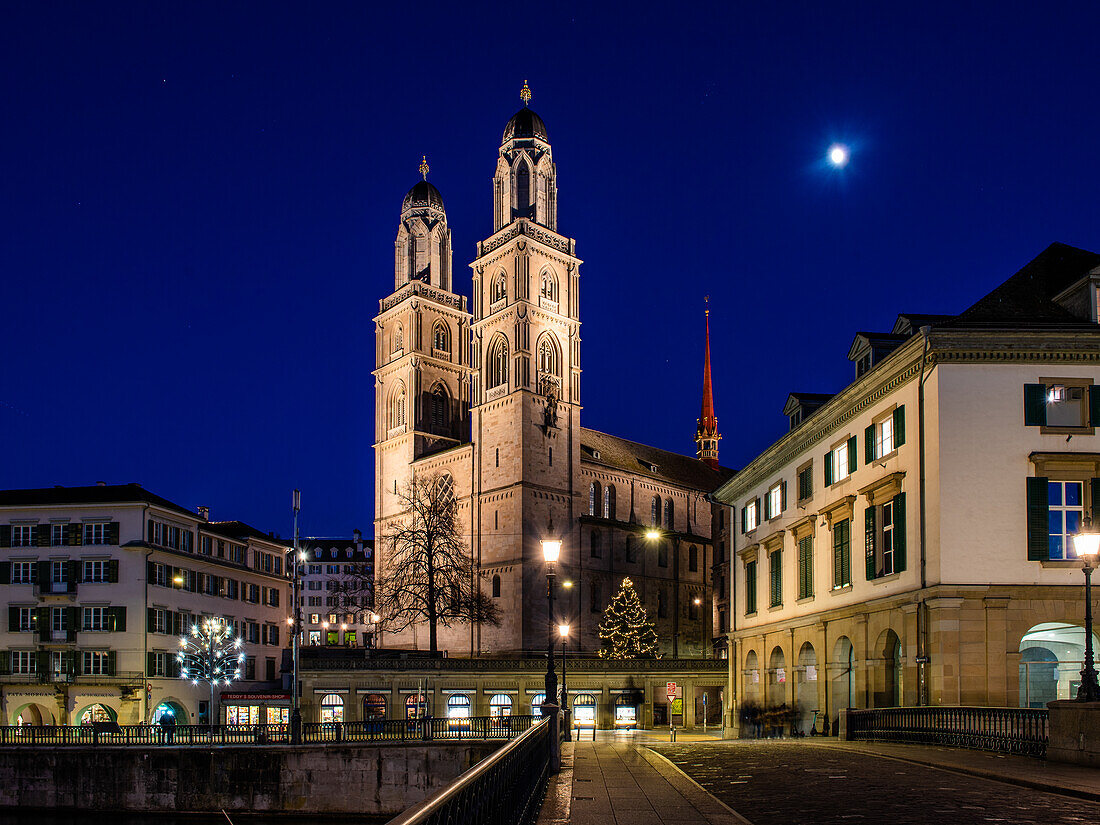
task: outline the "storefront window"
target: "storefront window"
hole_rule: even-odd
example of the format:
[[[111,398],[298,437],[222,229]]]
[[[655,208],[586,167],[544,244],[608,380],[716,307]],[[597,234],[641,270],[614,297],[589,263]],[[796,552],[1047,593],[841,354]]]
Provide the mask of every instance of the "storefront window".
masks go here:
[[[343,700],[340,695],[332,693],[324,696],[321,702],[320,711],[320,721],[323,723],[338,723],[343,722],[344,714]]]
[[[406,719],[412,719],[423,718],[427,716],[429,709],[426,698],[423,694],[410,694],[405,701]]]
[[[490,717],[496,718],[507,717],[511,715],[512,709],[512,698],[507,694],[494,694],[490,700]]]
[[[532,706],[532,714],[537,717],[541,717],[543,714],[542,709],[542,705],[545,700],[545,693],[537,693],[532,696],[531,704]]]
[[[384,719],[386,714],[386,700],[385,696],[376,693],[364,696],[363,701],[363,715],[364,719]]]
[[[576,727],[595,727],[596,721],[596,701],[594,696],[590,694],[578,694],[573,701],[573,705],[574,723]]]
[[[637,724],[637,707],[634,696],[627,694],[623,694],[616,699],[615,708],[615,724],[617,728],[634,728]]]
[[[89,707],[82,712],[80,716],[80,725],[88,725],[94,722],[110,722],[115,721],[115,715],[113,711],[106,707],[100,704],[96,704]]]

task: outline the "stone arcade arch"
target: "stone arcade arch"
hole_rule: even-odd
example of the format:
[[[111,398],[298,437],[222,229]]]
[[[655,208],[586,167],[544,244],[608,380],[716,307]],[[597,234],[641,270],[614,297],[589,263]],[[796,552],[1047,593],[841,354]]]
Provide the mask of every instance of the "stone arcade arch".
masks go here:
[[[15,726],[41,726],[54,724],[54,717],[50,710],[43,705],[34,702],[21,705],[12,712],[11,724]]]
[[[798,665],[795,676],[796,678],[795,703],[799,716],[798,724],[802,733],[808,733],[813,722],[813,710],[818,708],[818,681],[817,654],[812,644],[808,641],[803,643],[798,656]]]
[[[897,707],[901,705],[902,691],[902,647],[898,635],[890,628],[881,633],[874,649],[873,672],[873,707]]]
[[[840,636],[835,643],[829,665],[830,686],[829,697],[829,715],[831,728],[835,731],[840,709],[851,707],[854,695],[855,679],[855,659],[854,648],[848,636]]]

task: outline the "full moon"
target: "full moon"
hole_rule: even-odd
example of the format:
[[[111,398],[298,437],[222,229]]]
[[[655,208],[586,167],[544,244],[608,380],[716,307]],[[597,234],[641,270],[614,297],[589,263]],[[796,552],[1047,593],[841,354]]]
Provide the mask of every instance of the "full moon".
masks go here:
[[[841,168],[847,165],[849,158],[849,151],[847,147],[842,144],[832,144],[828,151],[828,157],[829,161],[834,167]]]

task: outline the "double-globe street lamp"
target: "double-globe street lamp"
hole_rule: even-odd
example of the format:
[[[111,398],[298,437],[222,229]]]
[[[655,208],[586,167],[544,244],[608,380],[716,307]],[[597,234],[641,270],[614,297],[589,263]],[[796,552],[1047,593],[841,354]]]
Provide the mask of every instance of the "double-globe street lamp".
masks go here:
[[[555,534],[552,518],[548,525],[546,538],[541,540],[544,558],[547,564],[547,596],[548,600],[547,627],[547,670],[545,681],[544,716],[557,697],[557,684],[554,663],[554,629],[553,612],[554,580],[555,574],[554,565],[559,559],[562,542]]]
[[[1084,667],[1081,673],[1082,679],[1077,694],[1077,700],[1084,702],[1100,702],[1100,686],[1097,679],[1097,672],[1094,666],[1091,597],[1091,575],[1097,564],[1097,558],[1100,553],[1100,533],[1094,527],[1091,520],[1086,518],[1083,522],[1080,529],[1073,537],[1074,550],[1082,562],[1085,579],[1085,656]]]

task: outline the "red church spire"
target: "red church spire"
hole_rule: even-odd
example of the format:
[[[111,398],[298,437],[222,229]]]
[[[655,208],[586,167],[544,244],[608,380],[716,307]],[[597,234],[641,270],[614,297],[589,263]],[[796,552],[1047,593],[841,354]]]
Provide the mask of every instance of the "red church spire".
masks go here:
[[[705,346],[703,391],[701,411],[696,433],[697,457],[713,469],[718,469],[718,441],[721,437],[718,431],[718,424],[714,409],[711,369],[709,325],[709,295],[705,300]]]

